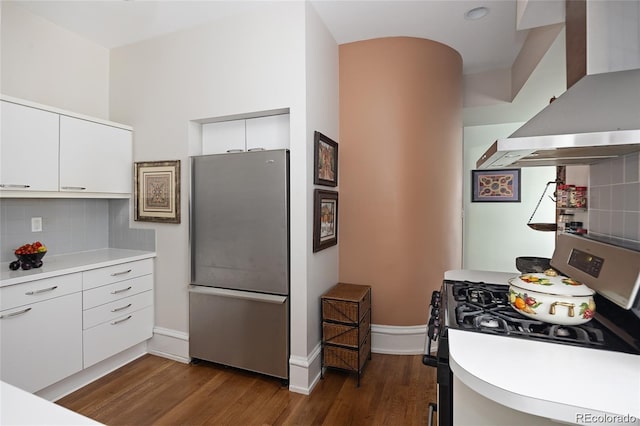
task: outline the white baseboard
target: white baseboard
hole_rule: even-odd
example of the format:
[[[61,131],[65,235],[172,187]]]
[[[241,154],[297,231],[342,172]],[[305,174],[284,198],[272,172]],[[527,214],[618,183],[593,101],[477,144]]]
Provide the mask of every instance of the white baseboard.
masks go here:
[[[103,361],[89,367],[35,393],[37,395],[49,401],[55,401],[122,367],[147,353],[147,342],[142,342]]]
[[[184,363],[189,363],[191,360],[189,354],[189,337],[188,333],[160,327],[154,327],[153,332],[153,336],[148,345],[148,352],[151,354],[170,359]]]
[[[407,355],[424,354],[427,325],[409,326],[395,326],[377,325],[373,324],[371,332],[372,336],[372,353],[388,354]]]
[[[317,384],[321,377],[321,344],[319,342],[310,354],[306,357],[294,356],[290,356],[289,363],[290,372],[289,389],[291,392],[300,393],[305,395],[309,395]]]

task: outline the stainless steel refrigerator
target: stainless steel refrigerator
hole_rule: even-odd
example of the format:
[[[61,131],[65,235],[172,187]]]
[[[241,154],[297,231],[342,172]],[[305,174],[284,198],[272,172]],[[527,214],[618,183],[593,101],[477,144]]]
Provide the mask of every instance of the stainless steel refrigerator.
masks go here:
[[[289,150],[267,150],[191,157],[190,239],[191,251],[191,284],[189,288],[189,351],[191,359],[210,361],[288,380],[289,330]]]

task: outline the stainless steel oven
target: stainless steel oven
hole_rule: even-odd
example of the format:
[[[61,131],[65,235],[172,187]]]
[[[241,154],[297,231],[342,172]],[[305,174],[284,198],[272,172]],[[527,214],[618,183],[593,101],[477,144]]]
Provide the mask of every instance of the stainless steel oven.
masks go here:
[[[448,329],[491,334],[510,338],[527,339],[564,345],[571,345],[601,350],[640,354],[640,297],[637,292],[640,287],[640,247],[630,244],[624,246],[580,236],[564,235],[560,236],[550,265],[559,272],[584,283],[596,291],[595,300],[597,309],[592,320],[584,324],[571,326],[551,324],[524,316],[511,307],[509,300],[509,287],[504,283],[494,283],[482,281],[444,280],[440,291],[432,294],[425,352],[423,363],[437,369],[438,398],[437,403],[438,426],[454,425],[453,412],[453,375],[449,366]],[[435,354],[430,352],[434,342],[438,345]]]

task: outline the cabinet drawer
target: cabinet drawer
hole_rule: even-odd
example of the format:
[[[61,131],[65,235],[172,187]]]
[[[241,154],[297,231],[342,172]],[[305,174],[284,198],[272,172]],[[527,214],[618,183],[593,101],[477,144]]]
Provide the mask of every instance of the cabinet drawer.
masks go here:
[[[152,337],[153,321],[153,307],[149,306],[138,311],[133,312],[101,324],[83,332],[83,351],[84,355],[83,366],[86,368],[97,363],[128,348],[144,341]]]
[[[352,347],[358,347],[367,335],[370,328],[370,315],[366,314],[359,325],[350,325],[339,323],[327,322],[323,322],[323,341],[327,343]]]
[[[83,329],[85,330],[95,326],[101,323],[115,319],[136,311],[153,304],[153,291],[146,291],[141,293],[92,308],[88,309],[83,312]]]
[[[353,348],[353,349],[337,346],[329,345],[325,345],[323,349],[323,354],[324,366],[338,368],[353,371],[361,371],[369,356],[371,345],[371,338],[369,333],[367,335],[359,348]]]
[[[0,310],[10,309],[16,307],[32,303],[50,299],[77,292],[82,291],[82,277],[80,272],[75,274],[70,274],[13,285],[0,288]]]
[[[115,283],[87,290],[83,292],[83,309],[86,310],[101,305],[118,300],[152,289],[153,287],[153,275],[146,275],[124,281],[120,281]]]
[[[130,279],[136,277],[153,273],[153,259],[147,259],[138,261],[129,262],[107,267],[87,271],[82,273],[82,284],[84,290],[90,289],[112,283]]]
[[[369,286],[341,283],[339,283],[322,296],[322,318],[326,320],[354,324],[359,324],[371,307],[371,291]]]

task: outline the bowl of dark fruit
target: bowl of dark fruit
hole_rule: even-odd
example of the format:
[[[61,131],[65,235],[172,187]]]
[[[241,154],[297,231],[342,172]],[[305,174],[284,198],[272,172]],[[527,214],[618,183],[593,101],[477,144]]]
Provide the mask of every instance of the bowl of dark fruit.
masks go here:
[[[42,267],[43,263],[42,259],[47,254],[47,248],[41,242],[37,241],[30,244],[25,244],[14,251],[14,253],[18,259],[9,264],[9,268],[12,270],[16,270],[21,268],[25,270]]]

